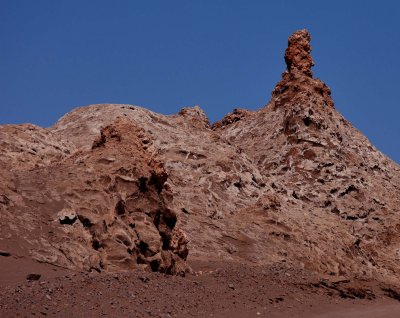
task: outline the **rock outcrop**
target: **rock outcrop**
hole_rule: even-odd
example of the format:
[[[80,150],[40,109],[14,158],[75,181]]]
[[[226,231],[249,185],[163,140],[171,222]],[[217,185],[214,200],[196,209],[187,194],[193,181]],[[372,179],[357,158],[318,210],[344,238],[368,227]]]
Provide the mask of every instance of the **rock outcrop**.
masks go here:
[[[112,124],[102,128],[99,137],[94,140],[92,149],[77,152],[53,165],[13,171],[13,178],[19,185],[9,197],[11,201],[2,216],[4,225],[10,225],[9,231],[17,237],[25,236],[25,244],[34,258],[42,262],[54,263],[65,267],[99,271],[106,270],[111,271],[132,269],[142,264],[156,271],[175,274],[184,274],[188,267],[185,263],[188,253],[186,235],[176,225],[178,216],[170,207],[173,197],[171,192],[166,185],[168,175],[155,150],[145,132],[126,119],[118,118]],[[29,228],[32,232],[25,233],[27,226],[21,226],[25,222],[30,222]],[[7,213],[9,219],[3,220]]]
[[[141,266],[167,273],[183,273],[188,268],[185,262],[189,251],[191,260],[221,260],[255,264],[284,262],[289,266],[299,266],[333,276],[353,276],[395,282],[399,280],[400,236],[400,167],[381,153],[335,109],[328,86],[313,76],[310,37],[305,29],[290,36],[285,56],[287,69],[273,91],[271,101],[257,112],[237,109],[212,126],[199,106],[183,108],[178,114],[169,116],[158,114],[137,106],[106,104],[78,108],[65,115],[52,127],[47,129],[31,126],[4,126],[0,128],[1,143],[0,174],[4,181],[0,186],[0,235],[5,245],[0,248],[16,254],[30,253],[35,259],[72,268],[103,270],[129,270]]]
[[[249,117],[227,126],[217,127],[216,131],[232,144],[241,148],[256,165],[264,179],[273,188],[264,193],[256,204],[245,209],[235,216],[243,225],[243,230],[251,228],[251,233],[262,233],[262,228],[268,235],[252,235],[260,250],[264,249],[270,258],[287,262],[300,263],[306,267],[333,275],[357,275],[361,277],[383,277],[395,280],[400,238],[395,229],[400,226],[397,220],[399,213],[399,166],[375,149],[370,142],[335,110],[329,88],[321,81],[312,77],[311,67],[313,62],[309,54],[311,50],[309,43],[310,37],[307,31],[303,30],[294,33],[290,38],[285,57],[288,69],[272,93],[272,99],[264,108]],[[252,221],[243,224],[243,219]]]
[[[311,69],[314,65],[314,62],[311,56],[311,47],[310,43],[311,37],[306,29],[294,32],[289,38],[288,42],[288,46],[285,52],[285,56],[284,56],[287,67],[287,72],[292,74],[297,73],[303,74],[307,76],[312,77],[313,73],[312,73]]]

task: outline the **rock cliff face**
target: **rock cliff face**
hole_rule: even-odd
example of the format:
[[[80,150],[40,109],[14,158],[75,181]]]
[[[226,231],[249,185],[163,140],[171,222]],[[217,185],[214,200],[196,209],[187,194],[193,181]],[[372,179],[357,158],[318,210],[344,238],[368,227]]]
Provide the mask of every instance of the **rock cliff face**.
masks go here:
[[[0,172],[4,182],[0,185],[1,237],[5,247],[22,254],[27,253],[38,260],[73,268],[104,270],[128,270],[141,266],[167,273],[182,273],[187,270],[186,259],[199,260],[213,259],[261,264],[279,262],[314,270],[322,274],[373,278],[383,281],[394,281],[398,279],[400,252],[400,167],[371,146],[369,141],[336,111],[327,86],[320,79],[313,78],[310,36],[306,29],[294,33],[289,39],[285,57],[287,69],[272,93],[272,100],[258,112],[237,109],[212,126],[200,107],[184,108],[177,115],[165,116],[136,106],[106,104],[78,108],[62,117],[52,128],[45,129],[29,125],[0,127],[1,145]]]

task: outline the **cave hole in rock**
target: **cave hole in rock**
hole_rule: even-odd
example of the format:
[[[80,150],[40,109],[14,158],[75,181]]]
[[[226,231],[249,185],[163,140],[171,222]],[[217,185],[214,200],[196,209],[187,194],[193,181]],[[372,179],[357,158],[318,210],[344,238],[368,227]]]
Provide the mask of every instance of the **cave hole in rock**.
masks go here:
[[[162,248],[167,250],[170,245],[170,231],[164,232],[166,231],[160,231],[160,223],[163,222],[167,225],[167,227],[171,230],[175,227],[177,220],[176,214],[167,209],[163,214],[161,211],[158,211],[154,218],[154,224],[159,231],[162,241]]]
[[[339,215],[340,214],[340,210],[336,207],[333,207],[331,210],[332,213]]]
[[[158,177],[157,175],[153,173],[151,176],[149,183],[150,184],[154,185],[156,189],[158,194],[160,194],[162,192],[163,186],[163,182],[162,178]]]
[[[67,216],[59,220],[60,224],[67,225],[73,225],[77,219],[77,216],[74,216],[72,217]]]
[[[78,215],[78,218],[79,220],[85,228],[89,228],[94,225],[90,219],[84,216],[80,215]]]
[[[115,208],[115,211],[117,215],[123,215],[125,212],[125,203],[122,199],[118,201]]]
[[[144,177],[140,177],[139,180],[139,191],[144,193],[148,192],[148,189],[147,184],[148,178]]]
[[[93,249],[98,250],[103,247],[103,244],[99,241],[96,239],[95,238],[92,242],[92,245]]]
[[[312,122],[312,121],[310,117],[306,117],[303,119],[303,123],[306,125],[304,126],[310,126]]]
[[[150,252],[149,247],[147,243],[141,240],[138,245],[139,250],[141,254],[145,257],[151,257],[152,255],[151,250]]]
[[[160,266],[160,262],[157,260],[152,260],[150,263],[150,267],[153,272],[157,272],[158,271]]]
[[[341,197],[346,195],[352,192],[357,191],[359,190],[352,184],[349,186],[348,186],[346,190],[341,193],[340,194],[339,196]]]
[[[235,182],[234,181],[234,186],[239,189],[240,189],[244,186],[243,185],[241,181],[240,179],[239,181]]]
[[[177,221],[177,217],[175,213],[172,211],[168,209],[166,209],[162,211],[160,210],[157,211],[154,218],[154,222],[153,222],[157,229],[159,226],[161,221],[165,222],[165,224],[169,227],[167,228],[173,229],[175,226]]]
[[[182,206],[181,211],[186,214],[190,214],[190,213],[184,206],[183,208]]]

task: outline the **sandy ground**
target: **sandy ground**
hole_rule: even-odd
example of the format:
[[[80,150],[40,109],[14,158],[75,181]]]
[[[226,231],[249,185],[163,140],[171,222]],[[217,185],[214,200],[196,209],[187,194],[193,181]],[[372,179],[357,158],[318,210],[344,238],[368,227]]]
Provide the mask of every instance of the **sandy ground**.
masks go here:
[[[231,263],[220,263],[192,262],[192,266],[197,273],[185,277],[171,276],[139,270],[128,273],[84,273],[72,271],[22,258],[0,257],[0,317],[30,317],[34,316],[65,317],[281,317],[294,317],[331,318],[335,317],[390,318],[400,317],[400,302],[384,295],[378,286],[364,281],[364,288],[371,291],[372,299],[353,299],[340,297],[340,288],[335,289],[326,288],[319,284],[320,278],[301,270],[296,270],[283,264],[264,267],[254,267]],[[33,273],[40,274],[40,279],[35,281],[27,281],[26,276]]]

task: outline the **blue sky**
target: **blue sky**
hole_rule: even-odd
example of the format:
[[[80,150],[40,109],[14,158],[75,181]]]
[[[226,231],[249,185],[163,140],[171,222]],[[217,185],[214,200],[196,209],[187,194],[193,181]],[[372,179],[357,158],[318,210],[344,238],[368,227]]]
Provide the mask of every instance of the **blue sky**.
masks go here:
[[[223,0],[140,1],[128,0],[92,1],[0,0],[0,124],[29,122],[43,126],[50,126],[61,116],[75,107],[98,103],[125,103],[139,105],[164,114],[176,113],[183,106],[200,105],[212,121],[218,120],[235,107],[254,109],[260,108],[268,102],[272,90],[285,67],[283,56],[288,36],[297,29],[306,28],[311,32],[315,75],[323,80],[332,90],[336,108],[382,151],[400,163],[400,111],[398,94],[400,90],[400,1],[275,1]]]

